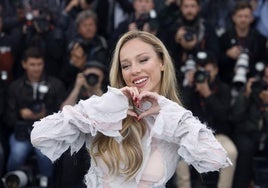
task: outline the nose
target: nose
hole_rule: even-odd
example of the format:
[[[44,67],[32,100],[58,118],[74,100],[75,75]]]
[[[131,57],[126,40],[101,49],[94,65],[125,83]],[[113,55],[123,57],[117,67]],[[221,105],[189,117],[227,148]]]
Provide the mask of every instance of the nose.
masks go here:
[[[138,63],[134,63],[132,66],[132,74],[137,74],[141,72],[141,68],[139,64]]]

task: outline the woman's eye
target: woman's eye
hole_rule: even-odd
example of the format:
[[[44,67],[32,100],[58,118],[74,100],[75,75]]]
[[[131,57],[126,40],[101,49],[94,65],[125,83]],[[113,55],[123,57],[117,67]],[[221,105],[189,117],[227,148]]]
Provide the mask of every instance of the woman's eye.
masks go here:
[[[128,65],[121,65],[122,70],[123,69],[126,69],[130,66]]]
[[[144,62],[148,61],[149,58],[144,58],[140,60],[140,62]]]

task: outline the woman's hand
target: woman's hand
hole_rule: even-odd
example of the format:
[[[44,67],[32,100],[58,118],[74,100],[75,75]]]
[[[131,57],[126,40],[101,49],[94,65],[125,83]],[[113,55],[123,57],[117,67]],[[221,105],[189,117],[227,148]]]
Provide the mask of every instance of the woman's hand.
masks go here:
[[[133,101],[133,104],[138,107],[137,98],[137,97],[139,94],[139,92],[137,88],[135,87],[131,87],[125,86],[127,87],[124,87],[120,89],[123,94],[130,100]],[[134,109],[133,106],[130,106],[127,113],[128,113],[128,115],[138,118],[137,114],[136,113],[133,109]]]
[[[150,102],[151,104],[152,105],[138,116],[138,120],[142,119],[144,117],[151,115],[158,114],[160,110],[160,107],[157,100],[158,100],[159,96],[160,98],[159,94],[155,93],[156,92],[143,91],[138,95],[137,99],[139,106],[146,101]]]
[[[158,94],[154,92],[144,91],[140,93],[136,87],[123,87],[125,88],[121,88],[121,92],[131,100],[132,100],[134,105],[138,108],[140,108],[143,103],[147,101],[151,103],[151,106],[140,114],[141,115],[137,115],[137,113],[133,110],[133,106],[128,109],[128,114],[135,117],[139,120],[143,118],[144,117],[155,114],[158,114],[160,110],[160,107],[157,101],[159,97],[159,95]]]

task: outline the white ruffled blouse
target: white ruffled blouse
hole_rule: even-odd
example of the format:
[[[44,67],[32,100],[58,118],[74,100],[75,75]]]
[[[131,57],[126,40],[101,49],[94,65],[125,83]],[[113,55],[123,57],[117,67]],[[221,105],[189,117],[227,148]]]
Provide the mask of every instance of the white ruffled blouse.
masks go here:
[[[160,95],[158,102],[161,110],[158,115],[145,117],[144,120],[148,126],[148,130],[142,140],[143,152],[144,159],[142,165],[134,179],[126,181],[123,174],[115,177],[109,175],[107,168],[102,160],[97,158],[97,164],[92,159],[90,168],[85,177],[85,184],[90,188],[164,188],[167,181],[171,178],[175,171],[179,160],[183,160],[195,167],[198,172],[202,173],[210,171],[216,171],[232,164],[226,152],[213,135],[212,131],[208,128],[192,115],[192,113],[176,103]],[[100,97],[94,96],[86,100],[82,100],[75,106],[65,106],[62,111],[46,117],[34,123],[31,135],[31,140],[32,144],[53,161],[57,159],[70,147],[72,153],[77,152],[85,142],[88,148],[90,148],[94,136],[99,132],[107,136],[112,137],[119,142],[123,139],[119,132],[122,127],[122,120],[126,117],[129,106],[128,100],[119,89],[108,87],[108,91]],[[150,103],[144,103],[138,111],[143,111],[149,107]]]

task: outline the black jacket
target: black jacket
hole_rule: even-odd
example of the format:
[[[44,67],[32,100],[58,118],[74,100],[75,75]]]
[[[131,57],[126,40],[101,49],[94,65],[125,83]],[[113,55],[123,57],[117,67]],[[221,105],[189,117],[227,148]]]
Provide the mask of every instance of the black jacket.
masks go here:
[[[218,133],[229,135],[231,132],[231,128],[228,120],[228,116],[231,98],[230,91],[229,87],[218,79],[216,79],[215,82],[211,83],[210,86],[212,93],[209,97],[205,98],[201,96],[198,92],[196,92],[194,87],[184,87],[182,92],[183,102],[187,108],[189,108],[193,113],[196,116],[203,122],[204,122],[215,131],[216,134],[220,134]]]
[[[23,120],[19,113],[22,108],[30,108],[38,101],[45,105],[47,115],[51,114],[58,111],[62,102],[64,99],[65,89],[61,81],[55,78],[48,76],[44,76],[40,83],[44,84],[48,87],[48,91],[42,97],[40,93],[41,92],[37,92],[36,99],[34,94],[32,85],[29,82],[26,76],[22,76],[22,77],[12,82],[9,86],[8,90],[7,103],[7,107],[5,117],[6,122],[8,126],[12,127],[19,121]]]

